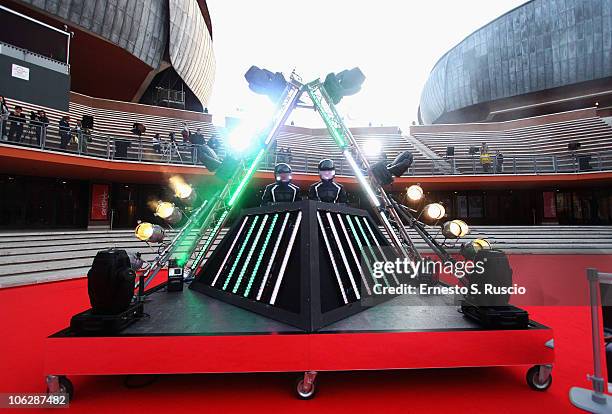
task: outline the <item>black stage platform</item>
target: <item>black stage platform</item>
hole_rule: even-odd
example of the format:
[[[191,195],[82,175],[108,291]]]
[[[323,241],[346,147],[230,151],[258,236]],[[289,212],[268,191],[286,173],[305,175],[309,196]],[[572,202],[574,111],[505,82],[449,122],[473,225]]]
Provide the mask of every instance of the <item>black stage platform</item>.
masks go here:
[[[182,293],[159,290],[148,295],[145,310],[148,316],[130,326],[118,335],[220,335],[242,333],[302,333],[300,329],[284,324],[191,290],[186,288]],[[450,297],[403,295],[323,328],[319,332],[331,332],[422,331],[451,330],[482,330],[479,325],[461,315]]]
[[[45,372],[48,384],[66,383],[68,375],[101,375],[260,372],[304,372],[304,381],[312,381],[316,372],[327,371],[534,365],[529,378],[549,378],[554,358],[552,330],[533,321],[527,329],[509,330],[484,329],[461,314],[448,297],[432,296],[400,296],[325,327],[316,332],[307,332],[188,289],[169,293],[162,287],[148,293],[144,311],[149,314],[114,336],[76,336],[67,328],[47,338],[45,345]]]

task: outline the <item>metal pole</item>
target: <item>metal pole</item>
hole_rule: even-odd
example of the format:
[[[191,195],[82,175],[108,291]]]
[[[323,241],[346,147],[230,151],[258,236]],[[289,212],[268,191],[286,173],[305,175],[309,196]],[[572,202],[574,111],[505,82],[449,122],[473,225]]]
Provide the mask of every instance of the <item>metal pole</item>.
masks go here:
[[[587,376],[592,382],[594,391],[593,400],[597,402],[605,401],[603,394],[605,387],[605,382],[603,378],[602,359],[602,354],[601,350],[602,342],[600,313],[601,303],[599,276],[597,269],[589,268],[587,271],[587,279],[589,283],[590,300],[593,342],[594,376]]]

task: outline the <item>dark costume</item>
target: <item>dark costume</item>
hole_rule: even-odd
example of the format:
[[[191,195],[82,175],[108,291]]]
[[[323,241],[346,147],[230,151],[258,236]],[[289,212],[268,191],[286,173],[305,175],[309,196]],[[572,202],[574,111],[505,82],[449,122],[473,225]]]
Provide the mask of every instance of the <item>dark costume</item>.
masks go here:
[[[311,185],[309,191],[309,199],[323,202],[334,203],[347,203],[347,195],[342,185],[337,183],[334,181],[335,169],[333,161],[326,158],[319,163],[319,173],[321,180],[318,182]]]
[[[290,165],[283,163],[275,165],[275,175],[276,181],[273,183],[266,186],[262,198],[261,206],[276,204],[275,203],[299,201],[301,199],[300,194],[300,188],[297,186],[291,183],[291,175],[292,171]]]

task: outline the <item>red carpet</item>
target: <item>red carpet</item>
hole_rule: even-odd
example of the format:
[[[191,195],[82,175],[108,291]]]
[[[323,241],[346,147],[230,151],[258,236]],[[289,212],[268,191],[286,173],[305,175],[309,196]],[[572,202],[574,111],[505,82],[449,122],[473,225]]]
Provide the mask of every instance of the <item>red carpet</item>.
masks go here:
[[[533,319],[554,328],[557,360],[553,372],[553,386],[545,393],[530,391],[523,378],[528,367],[369,372],[321,373],[319,377],[319,393],[313,401],[299,401],[293,395],[294,374],[255,374],[162,376],[153,384],[143,388],[129,389],[123,386],[124,377],[72,377],[76,389],[70,412],[136,412],[222,412],[226,413],[263,412],[337,412],[433,413],[438,412],[501,413],[582,412],[569,404],[568,393],[571,386],[589,386],[585,375],[592,372],[589,309],[584,306],[528,307]],[[0,290],[0,320],[3,331],[2,338],[0,392],[44,392],[42,351],[43,339],[48,335],[66,326],[71,315],[88,307],[86,280],[79,280]],[[596,267],[603,271],[612,271],[612,259],[608,256],[511,256],[515,275],[547,271],[565,282],[569,280],[586,290],[584,271],[586,267]],[[469,349],[457,349],[458,353],[469,352]]]

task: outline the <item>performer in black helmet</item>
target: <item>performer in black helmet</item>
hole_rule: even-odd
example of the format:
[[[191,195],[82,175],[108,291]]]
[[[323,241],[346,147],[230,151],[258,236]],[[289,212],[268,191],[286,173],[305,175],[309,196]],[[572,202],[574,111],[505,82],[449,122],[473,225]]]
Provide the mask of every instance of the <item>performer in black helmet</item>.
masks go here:
[[[335,169],[333,161],[329,159],[323,159],[318,165],[320,181],[310,186],[309,193],[309,199],[325,202],[334,203],[347,203],[347,195],[342,185],[339,184],[334,181]]]
[[[287,163],[280,163],[275,166],[274,172],[276,181],[273,183],[266,186],[262,199],[261,205],[263,206],[283,202],[293,202],[301,200],[300,193],[300,188],[297,186],[291,183],[292,175],[292,169]]]

